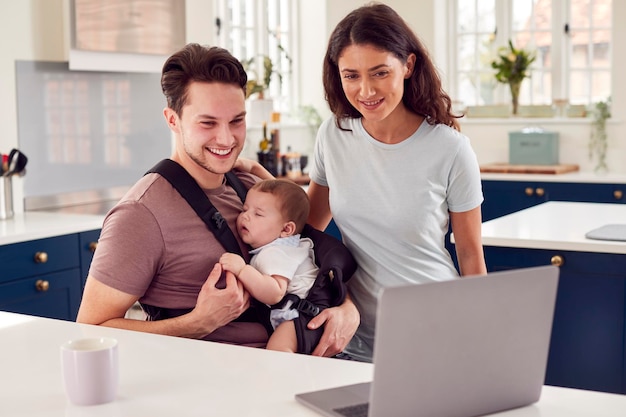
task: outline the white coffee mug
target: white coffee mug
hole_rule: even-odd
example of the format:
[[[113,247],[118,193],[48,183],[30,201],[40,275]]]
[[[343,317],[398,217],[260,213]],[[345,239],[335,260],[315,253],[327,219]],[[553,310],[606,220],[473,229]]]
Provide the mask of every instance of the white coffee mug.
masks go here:
[[[66,393],[70,401],[76,405],[93,405],[107,403],[112,401],[116,398],[119,378],[118,349],[117,339],[104,338],[88,338],[71,340],[61,345],[61,355],[63,379]]]

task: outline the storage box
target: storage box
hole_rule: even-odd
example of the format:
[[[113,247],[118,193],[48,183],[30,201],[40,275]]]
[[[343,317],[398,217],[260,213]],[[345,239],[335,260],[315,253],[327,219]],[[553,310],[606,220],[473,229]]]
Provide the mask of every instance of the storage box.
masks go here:
[[[559,133],[546,131],[540,128],[526,128],[519,131],[513,132],[509,132],[509,164],[524,165],[555,165],[559,163]]]

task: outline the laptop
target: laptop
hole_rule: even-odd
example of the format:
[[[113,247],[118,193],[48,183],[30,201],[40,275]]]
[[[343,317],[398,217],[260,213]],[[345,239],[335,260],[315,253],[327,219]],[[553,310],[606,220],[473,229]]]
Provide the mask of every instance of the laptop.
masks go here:
[[[437,417],[472,417],[525,406],[538,401],[544,382],[559,273],[558,267],[550,266],[511,270],[441,282],[385,288],[382,292],[378,302],[377,327],[374,350],[374,370],[372,382],[297,394],[295,399],[325,416],[344,417],[354,411],[368,417],[420,416]]]

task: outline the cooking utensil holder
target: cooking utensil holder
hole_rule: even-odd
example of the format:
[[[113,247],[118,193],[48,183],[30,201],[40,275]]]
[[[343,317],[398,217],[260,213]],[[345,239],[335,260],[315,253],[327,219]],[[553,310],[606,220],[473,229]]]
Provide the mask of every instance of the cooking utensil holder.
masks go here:
[[[13,207],[12,182],[12,177],[0,177],[0,220],[8,219],[12,218],[14,214]]]

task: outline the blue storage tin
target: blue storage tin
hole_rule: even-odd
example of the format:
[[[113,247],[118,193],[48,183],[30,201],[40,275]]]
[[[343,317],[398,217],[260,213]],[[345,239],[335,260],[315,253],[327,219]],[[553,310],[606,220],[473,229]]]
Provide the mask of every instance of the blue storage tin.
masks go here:
[[[529,127],[519,131],[509,132],[509,163],[516,165],[557,165],[559,162],[559,133],[547,131],[542,128],[534,127]]]

